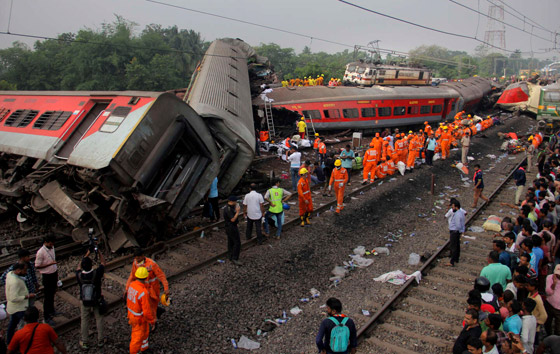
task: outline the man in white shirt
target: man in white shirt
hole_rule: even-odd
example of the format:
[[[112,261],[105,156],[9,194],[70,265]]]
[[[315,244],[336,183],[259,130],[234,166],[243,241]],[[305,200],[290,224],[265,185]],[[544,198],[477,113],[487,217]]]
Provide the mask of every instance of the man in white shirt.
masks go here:
[[[51,325],[55,324],[52,318],[55,314],[54,302],[58,279],[57,265],[54,246],[55,236],[51,235],[45,237],[43,245],[37,252],[35,262],[35,268],[42,274],[42,283],[44,287],[44,296],[43,309],[45,322]]]
[[[496,344],[497,342],[497,334],[491,329],[489,329],[481,333],[480,340],[481,340],[483,344],[482,353],[485,354],[499,354]]]
[[[247,220],[246,235],[247,240],[252,239],[252,232],[253,224],[255,224],[257,237],[257,242],[260,246],[263,242],[262,227],[262,218],[264,214],[264,199],[262,195],[256,191],[256,184],[252,183],[250,186],[250,192],[245,197],[243,201],[244,209],[244,216]]]
[[[297,191],[297,183],[299,179],[299,171],[301,164],[301,153],[297,151],[296,147],[292,147],[289,152],[288,155],[287,159],[290,164],[290,171],[292,182],[292,187],[293,191]]]
[[[523,303],[523,314],[522,319],[521,340],[525,349],[527,353],[532,354],[534,351],[534,346],[537,324],[536,317],[532,313],[536,306],[536,301],[531,298],[527,298]]]

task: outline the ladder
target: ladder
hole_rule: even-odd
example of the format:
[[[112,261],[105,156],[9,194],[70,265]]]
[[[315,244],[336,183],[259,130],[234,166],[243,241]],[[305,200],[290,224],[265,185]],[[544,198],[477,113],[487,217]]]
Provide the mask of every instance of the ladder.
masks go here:
[[[271,102],[265,99],[264,104],[265,111],[265,115],[267,123],[268,130],[271,138],[275,136],[276,136],[271,106]]]

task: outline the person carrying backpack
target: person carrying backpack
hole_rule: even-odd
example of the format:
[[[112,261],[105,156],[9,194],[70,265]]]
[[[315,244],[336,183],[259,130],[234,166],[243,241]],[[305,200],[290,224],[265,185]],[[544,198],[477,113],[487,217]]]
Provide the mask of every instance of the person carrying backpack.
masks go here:
[[[357,333],[355,325],[352,319],[341,313],[342,309],[342,305],[341,301],[335,298],[329,298],[326,303],[328,317],[322,321],[316,339],[316,344],[321,354],[355,354],[357,346]]]
[[[82,349],[89,349],[88,341],[89,325],[92,311],[95,317],[98,336],[97,341],[99,348],[103,347],[106,341],[104,334],[104,309],[101,285],[105,269],[105,260],[102,252],[98,252],[100,264],[96,269],[93,269],[93,260],[89,258],[90,253],[89,249],[76,270],[76,277],[80,288],[81,312],[81,334],[79,344]]]

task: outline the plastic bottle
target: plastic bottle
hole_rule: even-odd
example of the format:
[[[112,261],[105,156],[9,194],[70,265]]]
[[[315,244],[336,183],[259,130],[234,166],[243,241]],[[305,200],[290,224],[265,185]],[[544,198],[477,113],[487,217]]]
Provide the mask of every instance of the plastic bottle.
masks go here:
[[[288,317],[287,316],[285,309],[282,314],[282,316],[284,319]]]
[[[238,349],[238,347],[235,339],[233,338],[232,337],[231,342],[232,344],[235,349]]]
[[[309,298],[301,298],[300,301],[303,302],[309,302],[310,301]]]
[[[281,324],[285,324],[287,321],[287,319],[276,319],[276,323]]]

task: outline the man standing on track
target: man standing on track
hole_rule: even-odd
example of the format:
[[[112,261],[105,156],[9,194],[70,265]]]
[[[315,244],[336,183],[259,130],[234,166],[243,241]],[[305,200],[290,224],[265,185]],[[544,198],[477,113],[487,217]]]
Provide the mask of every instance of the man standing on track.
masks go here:
[[[468,164],[468,160],[467,158],[468,152],[470,145],[470,132],[466,132],[461,139],[462,157],[461,161],[463,165],[467,165]]]
[[[445,160],[449,155],[450,151],[451,135],[448,131],[448,127],[447,126],[443,126],[443,132],[440,138],[441,152],[442,161],[443,160]]]
[[[526,178],[525,167],[527,167],[527,163],[523,163],[513,174],[513,177],[516,183],[515,205],[518,206],[520,205],[520,200],[523,194],[526,182]]]
[[[377,151],[374,147],[374,143],[372,142],[369,149],[364,153],[363,164],[364,162],[363,175],[363,180],[362,184],[370,183],[374,181],[375,178],[377,161],[378,161]]]
[[[264,214],[264,199],[262,195],[256,191],[257,186],[254,182],[250,186],[250,192],[245,197],[243,201],[244,210],[243,211],[244,216],[247,220],[246,235],[246,239],[248,240],[252,238],[252,232],[253,224],[255,225],[257,238],[257,242],[260,246],[263,242],[262,227],[262,218]]]
[[[472,208],[476,208],[478,203],[478,199],[481,198],[488,203],[489,199],[487,197],[482,194],[484,187],[483,176],[482,171],[479,164],[478,166],[478,164],[474,166],[475,170],[473,178],[474,188],[474,199]]]
[[[342,162],[342,167],[344,167],[348,172],[348,185],[350,185],[351,176],[350,172],[352,169],[352,162],[355,156],[354,152],[351,149],[350,145],[346,145],[345,150],[343,150],[340,154],[340,159]]]
[[[160,300],[160,282],[163,284],[165,296],[169,296],[169,287],[168,282],[164,273],[155,261],[145,256],[143,250],[137,247],[134,251],[134,259],[130,275],[126,287],[127,290],[133,281],[134,281],[136,272],[140,268],[144,268],[147,270],[148,274],[146,281],[146,286],[148,290],[148,299],[152,314],[154,325],[158,315],[158,304]],[[163,314],[163,307],[162,309],[161,308]]]
[[[130,346],[130,354],[135,354],[146,351],[149,347],[148,339],[150,330],[149,325],[155,325],[156,320],[151,308],[150,299],[150,295],[151,289],[149,285],[149,271],[144,267],[140,265],[133,274],[135,280],[130,282],[127,287],[127,306],[129,323],[132,327]]]
[[[465,216],[466,212],[462,209],[458,200],[452,198],[450,208],[444,217],[448,220],[449,229],[450,233],[450,246],[451,254],[450,261],[445,265],[453,267],[455,263],[459,262],[460,252],[460,239],[461,235],[465,230]]]
[[[240,266],[239,257],[241,246],[240,236],[238,228],[238,218],[241,213],[241,209],[237,201],[237,197],[233,196],[229,196],[227,205],[223,209],[223,213],[226,233],[228,241],[228,252],[229,258],[235,265]]]
[[[54,325],[53,317],[55,314],[54,302],[58,279],[57,264],[54,246],[55,238],[53,235],[48,235],[44,240],[43,246],[37,251],[35,262],[35,268],[41,273],[44,290],[43,314],[46,322],[50,325]]]
[[[345,186],[348,180],[348,173],[346,169],[342,167],[342,160],[336,160],[334,164],[335,168],[331,174],[331,177],[329,183],[329,191],[334,183],[334,190],[337,202],[336,214],[339,215],[341,210],[345,207],[343,205]]]
[[[275,239],[280,239],[280,237],[284,220],[284,209],[283,204],[290,198],[292,194],[286,190],[280,187],[280,179],[276,179],[272,187],[265,194],[264,198],[269,204],[269,210],[265,214],[264,221],[264,225],[265,233],[268,234],[269,228],[268,218],[274,218],[277,228],[276,235]]]
[[[308,175],[308,172],[306,168],[302,168],[299,172],[301,177],[300,178],[297,185],[298,196],[299,206],[299,213],[301,221],[300,226],[310,225],[310,216],[313,211],[313,206]]]
[[[302,140],[303,139],[305,138],[305,134],[307,127],[306,123],[305,122],[305,118],[303,117],[301,117],[300,121],[297,123],[298,131],[299,134]]]

